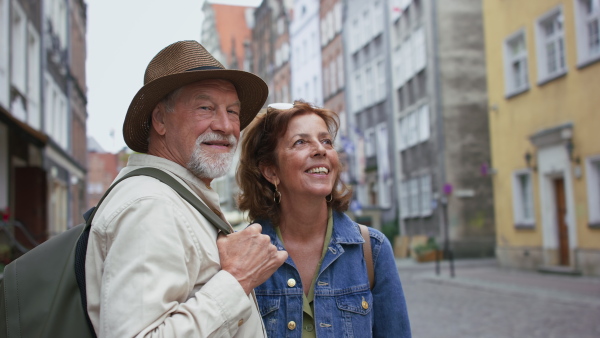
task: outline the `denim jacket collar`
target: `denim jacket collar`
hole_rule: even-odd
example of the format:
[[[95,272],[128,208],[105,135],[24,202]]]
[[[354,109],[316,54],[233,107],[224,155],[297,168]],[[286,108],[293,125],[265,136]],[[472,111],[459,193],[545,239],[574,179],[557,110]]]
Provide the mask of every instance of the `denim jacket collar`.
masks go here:
[[[364,243],[364,240],[355,222],[350,219],[347,215],[341,212],[336,211],[332,212],[334,220],[331,241],[329,244],[329,251],[324,260],[322,267],[322,269],[338,256],[338,252],[340,254],[344,252],[342,245],[351,245]],[[280,250],[284,250],[283,244],[278,237],[273,225],[269,220],[257,220],[256,223],[260,223],[263,228],[262,232],[270,237],[272,244],[276,246]],[[285,263],[295,266],[295,265],[289,256]],[[335,257],[330,257],[329,253],[333,254]]]
[[[342,212],[335,211],[332,213],[334,219],[331,240],[333,244],[357,244],[364,243],[364,240],[355,222]],[[283,246],[277,235],[274,227],[270,220],[257,220],[252,223],[260,223],[263,228],[263,234],[269,235],[273,244],[282,249]]]

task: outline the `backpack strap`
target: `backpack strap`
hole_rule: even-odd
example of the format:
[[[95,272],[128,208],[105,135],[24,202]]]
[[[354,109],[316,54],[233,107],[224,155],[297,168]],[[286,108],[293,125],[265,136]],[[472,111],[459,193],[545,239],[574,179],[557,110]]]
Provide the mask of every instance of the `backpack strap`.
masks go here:
[[[186,188],[178,181],[170,175],[160,169],[149,167],[136,169],[126,174],[109,187],[88,218],[86,218],[86,228],[90,227],[93,219],[98,208],[103,201],[108,195],[111,190],[120,182],[130,177],[143,175],[155,178],[168,185],[178,193],[183,198],[195,208],[217,228],[226,234],[233,233],[232,228],[219,217],[193,194],[190,190]]]
[[[365,259],[367,270],[370,288],[372,291],[374,284],[374,267],[372,253],[370,237],[368,227],[362,224],[358,224],[362,236],[365,241],[363,245],[363,254]]]
[[[167,173],[159,169],[150,167],[143,167],[145,168],[136,169],[126,174],[110,186],[104,194],[96,206],[86,212],[84,216],[86,223],[85,227],[76,244],[75,263],[75,273],[80,292],[81,300],[87,323],[93,336],[96,337],[94,330],[87,311],[87,298],[85,278],[85,261],[91,224],[96,212],[103,201],[117,184],[126,179],[131,177],[140,175],[153,177],[168,185],[196,209],[215,227],[226,234],[232,233],[233,229],[202,202],[188,189],[183,186],[180,182]]]

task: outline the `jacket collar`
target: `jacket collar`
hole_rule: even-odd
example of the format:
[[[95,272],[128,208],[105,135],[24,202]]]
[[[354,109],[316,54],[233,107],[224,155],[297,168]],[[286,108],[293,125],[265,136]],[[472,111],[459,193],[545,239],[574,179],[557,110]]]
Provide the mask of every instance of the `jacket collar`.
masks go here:
[[[356,223],[345,214],[341,212],[335,211],[332,213],[334,219],[331,240],[332,244],[355,244],[364,243],[364,240]],[[263,233],[270,236],[271,242],[281,250],[283,249],[283,245],[277,236],[276,232],[271,222],[266,220],[257,220],[256,223],[260,223],[263,228]]]

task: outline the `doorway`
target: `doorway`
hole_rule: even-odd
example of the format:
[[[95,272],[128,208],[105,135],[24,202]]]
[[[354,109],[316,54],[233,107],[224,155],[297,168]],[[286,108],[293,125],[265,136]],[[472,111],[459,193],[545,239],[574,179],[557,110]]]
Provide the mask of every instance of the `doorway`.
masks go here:
[[[553,184],[555,195],[556,224],[557,226],[559,257],[558,261],[560,266],[566,266],[570,265],[569,248],[569,238],[567,225],[566,221],[567,211],[565,193],[565,184],[563,178],[557,178],[553,180]]]

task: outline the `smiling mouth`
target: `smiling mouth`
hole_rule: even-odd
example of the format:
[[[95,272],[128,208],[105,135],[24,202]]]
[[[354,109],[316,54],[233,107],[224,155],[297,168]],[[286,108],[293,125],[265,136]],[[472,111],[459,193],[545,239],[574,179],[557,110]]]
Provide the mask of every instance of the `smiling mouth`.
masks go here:
[[[323,167],[315,167],[317,168],[312,168],[308,170],[304,171],[307,173],[312,174],[322,174],[326,175],[330,172],[329,171],[327,168]]]
[[[226,147],[230,147],[231,145],[230,143],[220,142],[203,142],[202,144],[210,146],[217,146]]]

